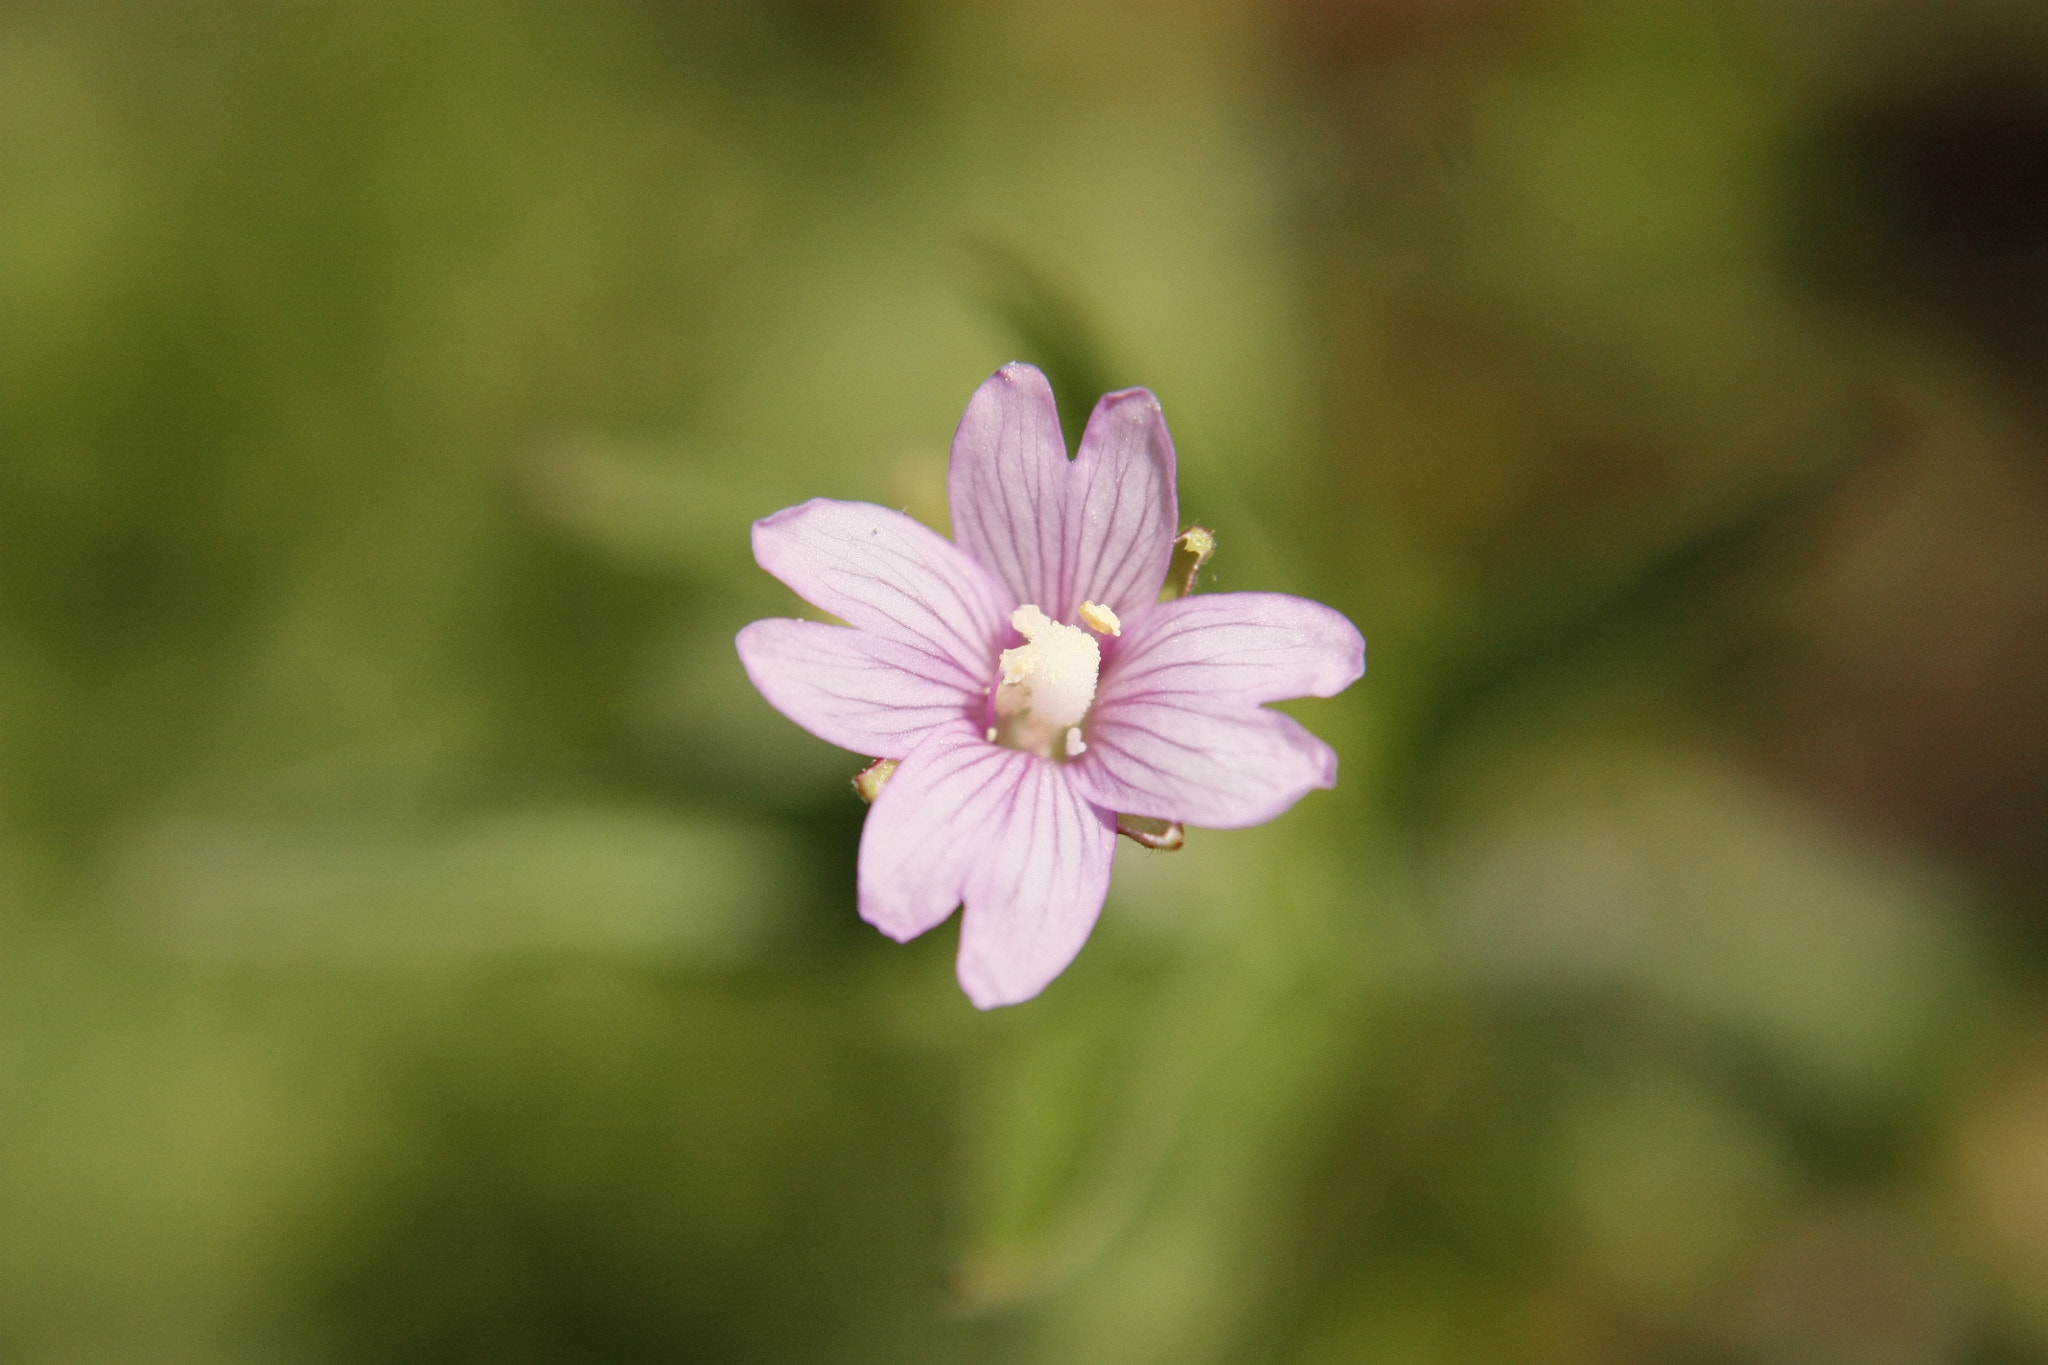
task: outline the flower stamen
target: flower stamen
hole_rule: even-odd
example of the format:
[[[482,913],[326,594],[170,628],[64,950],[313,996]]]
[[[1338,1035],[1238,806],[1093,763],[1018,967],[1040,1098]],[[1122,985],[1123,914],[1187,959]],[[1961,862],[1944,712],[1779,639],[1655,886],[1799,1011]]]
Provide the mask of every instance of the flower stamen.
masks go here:
[[[1082,620],[1100,634],[1115,636],[1121,636],[1120,619],[1109,606],[1085,600],[1080,607],[1078,613]]]
[[[1012,612],[1011,623],[1027,641],[1000,654],[1001,681],[995,696],[998,742],[1047,757],[1075,757],[1085,749],[1078,728],[1094,701],[1100,670],[1100,650],[1095,640],[1080,628],[1052,620],[1037,605],[1027,604]]]

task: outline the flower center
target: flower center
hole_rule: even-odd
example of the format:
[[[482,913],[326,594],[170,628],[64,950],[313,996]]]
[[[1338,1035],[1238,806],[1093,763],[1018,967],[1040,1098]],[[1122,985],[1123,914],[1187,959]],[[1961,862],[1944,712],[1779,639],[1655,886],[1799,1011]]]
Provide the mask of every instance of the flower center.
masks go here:
[[[1024,645],[1003,651],[1000,657],[1001,681],[995,696],[996,727],[992,738],[1006,745],[1047,756],[1076,757],[1086,749],[1078,728],[1095,698],[1101,660],[1096,640],[1080,628],[1052,620],[1037,606],[1028,604],[1013,611],[1010,622],[1027,639]]]

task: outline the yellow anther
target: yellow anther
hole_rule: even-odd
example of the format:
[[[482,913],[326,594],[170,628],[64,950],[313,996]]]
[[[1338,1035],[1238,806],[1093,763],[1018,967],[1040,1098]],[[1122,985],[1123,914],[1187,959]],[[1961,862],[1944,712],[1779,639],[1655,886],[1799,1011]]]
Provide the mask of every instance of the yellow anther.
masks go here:
[[[1079,615],[1085,623],[1102,635],[1120,636],[1121,632],[1120,620],[1115,612],[1108,606],[1084,600],[1079,609]]]

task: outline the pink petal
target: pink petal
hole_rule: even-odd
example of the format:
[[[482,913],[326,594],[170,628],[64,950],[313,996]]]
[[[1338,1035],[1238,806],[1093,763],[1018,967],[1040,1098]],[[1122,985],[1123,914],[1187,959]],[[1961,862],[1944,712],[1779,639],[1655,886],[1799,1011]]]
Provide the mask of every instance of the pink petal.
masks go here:
[[[1098,805],[1120,812],[1220,828],[1254,825],[1280,814],[1310,790],[1335,784],[1336,754],[1291,719],[1260,708],[1262,702],[1340,692],[1364,672],[1364,641],[1346,617],[1320,604],[1280,594],[1236,593],[1184,598],[1160,605],[1131,630],[1107,666],[1087,733],[1088,752],[1070,768],[1078,790]]]
[[[858,894],[861,917],[891,937],[904,942],[944,921],[961,902],[971,867],[988,854],[1030,765],[1044,762],[1021,752],[989,744],[964,720],[936,726],[910,751],[866,816],[858,858]]]
[[[1273,593],[1228,593],[1185,597],[1161,605],[1127,634],[1102,683],[1098,708],[1110,708],[1122,700],[1189,695],[1235,699],[1253,704],[1311,696],[1329,697],[1341,692],[1365,672],[1365,642],[1350,621],[1332,608],[1301,598]]]
[[[1046,611],[1070,622],[1083,600],[1109,605],[1128,627],[1149,610],[1160,593],[1178,532],[1175,453],[1159,404],[1147,389],[1132,389],[1105,395],[1094,409],[1069,472],[1064,529],[1064,580],[1058,606],[1043,604]]]
[[[1021,1002],[1040,993],[1078,954],[1099,916],[1110,881],[1115,839],[1114,816],[1089,804],[1075,791],[1066,770],[1051,762],[1032,757],[1011,788],[1003,820],[968,872],[957,966],[958,980],[974,1004],[983,1009]]]
[[[1101,708],[1087,730],[1088,752],[1067,768],[1077,792],[1096,805],[1118,812],[1213,828],[1240,828],[1263,823],[1281,814],[1312,789],[1333,787],[1338,763],[1335,752],[1286,715],[1256,707],[1205,698],[1157,696]]]
[[[947,721],[978,713],[982,690],[963,686],[949,661],[938,663],[917,648],[868,632],[807,621],[772,619],[753,622],[738,634],[737,649],[750,679],[766,699],[785,716],[824,740],[866,756],[903,759],[925,732]]]
[[[1009,637],[1008,615],[1014,604],[985,570],[945,538],[903,514],[872,504],[815,499],[754,523],[753,550],[759,564],[815,606],[924,656],[916,671],[977,692],[992,678],[1000,643]]]
[[[858,879],[861,917],[901,942],[940,924],[965,899],[957,972],[963,987],[979,1008],[1015,1003],[1036,995],[1074,959],[1100,912],[1109,883],[1115,835],[1113,817],[1078,797],[1065,769],[1038,757],[985,743],[967,722],[948,722],[929,733],[903,762],[868,814],[860,847]]]
[[[975,392],[957,429],[952,448],[949,485],[954,534],[959,546],[994,573],[1008,588],[1017,603],[1035,603],[1052,615],[1062,587],[1062,533],[1069,467],[1053,395],[1044,375],[1032,366],[1015,362],[1002,368]]]

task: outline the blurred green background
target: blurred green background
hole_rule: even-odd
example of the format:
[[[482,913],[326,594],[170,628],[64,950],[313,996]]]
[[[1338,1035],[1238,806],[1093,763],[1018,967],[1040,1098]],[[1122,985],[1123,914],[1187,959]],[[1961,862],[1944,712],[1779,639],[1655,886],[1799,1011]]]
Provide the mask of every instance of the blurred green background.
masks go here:
[[[913,0],[765,0],[754,4],[17,0],[0,6],[0,1358],[10,1362],[1553,1362],[1823,1365],[2048,1362],[2048,13],[2036,5],[1907,0],[1601,4],[1513,0],[1319,0],[941,5]],[[1181,448],[1183,510],[1222,542],[1206,588],[1293,591],[1344,609],[1372,640],[1373,673],[1339,699],[1290,708],[1342,752],[1342,781],[1274,824],[1151,855],[1127,844],[1095,939],[1041,1000],[982,1016],[952,982],[953,929],[898,948],[854,917],[855,758],[807,737],[747,687],[732,633],[795,602],[750,562],[748,521],[816,494],[901,505],[943,527],[945,445],[975,384],[1013,357],[1045,366],[1073,420],[1107,387],[1153,387]]]

